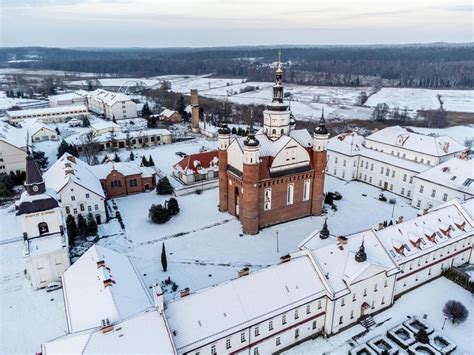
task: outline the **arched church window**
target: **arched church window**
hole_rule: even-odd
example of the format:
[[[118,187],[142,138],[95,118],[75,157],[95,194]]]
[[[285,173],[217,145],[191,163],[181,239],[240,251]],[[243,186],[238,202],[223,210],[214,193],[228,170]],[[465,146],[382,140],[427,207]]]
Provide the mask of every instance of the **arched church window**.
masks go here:
[[[281,129],[281,134],[284,134],[284,129]]]
[[[38,226],[39,234],[41,235],[45,234],[49,232],[49,229],[47,223],[43,222],[39,223]]]
[[[272,134],[276,134],[276,129],[273,129],[272,132]]]

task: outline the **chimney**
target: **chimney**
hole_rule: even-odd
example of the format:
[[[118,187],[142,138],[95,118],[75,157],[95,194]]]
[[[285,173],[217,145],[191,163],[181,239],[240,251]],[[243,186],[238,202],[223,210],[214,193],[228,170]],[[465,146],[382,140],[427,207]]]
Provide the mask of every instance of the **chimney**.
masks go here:
[[[101,320],[101,329],[103,333],[107,333],[113,330],[114,328],[112,324],[111,324],[109,319],[108,318]]]
[[[282,263],[289,262],[291,260],[291,256],[290,254],[286,254],[286,255],[280,257],[280,262]]]
[[[448,153],[449,147],[449,142],[445,142],[443,145],[442,150],[443,148],[444,153]]]
[[[249,275],[249,271],[250,271],[248,267],[246,267],[238,271],[238,276],[241,277]]]
[[[187,296],[189,296],[190,292],[190,289],[188,288],[186,288],[180,291],[180,297],[183,298]]]
[[[196,89],[191,89],[191,96],[192,116],[192,131],[196,133],[200,132],[199,131],[199,109],[198,94],[198,90]]]
[[[76,162],[76,157],[72,155],[68,155],[67,157],[67,161],[68,160],[74,163]]]
[[[103,281],[104,287],[105,288],[113,285],[114,283],[115,285],[115,281],[110,278],[107,279]]]
[[[97,268],[105,267],[105,260],[101,260],[96,263],[97,264]]]

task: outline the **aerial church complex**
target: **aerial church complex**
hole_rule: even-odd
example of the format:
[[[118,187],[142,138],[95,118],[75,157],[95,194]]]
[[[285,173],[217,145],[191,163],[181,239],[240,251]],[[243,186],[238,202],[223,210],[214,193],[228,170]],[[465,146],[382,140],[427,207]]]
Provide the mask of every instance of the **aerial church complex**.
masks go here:
[[[236,216],[240,219],[245,234],[255,234],[263,227],[311,215],[320,215],[322,211],[327,144],[329,136],[323,114],[313,136],[305,129],[296,129],[294,118],[288,104],[284,100],[284,91],[282,83],[283,72],[279,61],[276,71],[276,81],[273,87],[273,99],[264,112],[263,129],[256,133],[251,129],[247,137],[231,137],[230,130],[225,124],[220,127],[218,138],[219,175],[219,209]]]

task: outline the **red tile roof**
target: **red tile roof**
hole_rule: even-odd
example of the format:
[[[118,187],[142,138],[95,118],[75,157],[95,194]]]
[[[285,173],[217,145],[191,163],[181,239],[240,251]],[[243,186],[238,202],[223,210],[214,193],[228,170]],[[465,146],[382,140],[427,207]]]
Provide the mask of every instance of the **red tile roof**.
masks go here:
[[[198,166],[195,166],[194,161],[200,161],[200,167],[207,169],[211,166],[211,162],[218,156],[218,151],[216,150],[206,152],[194,154],[187,156],[177,163],[183,171],[192,170],[196,175]]]

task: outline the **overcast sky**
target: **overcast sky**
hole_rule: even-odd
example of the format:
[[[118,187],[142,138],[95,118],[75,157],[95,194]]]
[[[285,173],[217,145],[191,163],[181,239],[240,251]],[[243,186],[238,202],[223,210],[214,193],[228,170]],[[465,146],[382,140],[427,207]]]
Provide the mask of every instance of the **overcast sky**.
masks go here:
[[[202,0],[0,0],[0,46],[28,46],[32,45],[64,47],[148,47],[292,44],[356,44],[449,42],[473,42],[473,28],[472,1],[448,0],[354,0]]]

